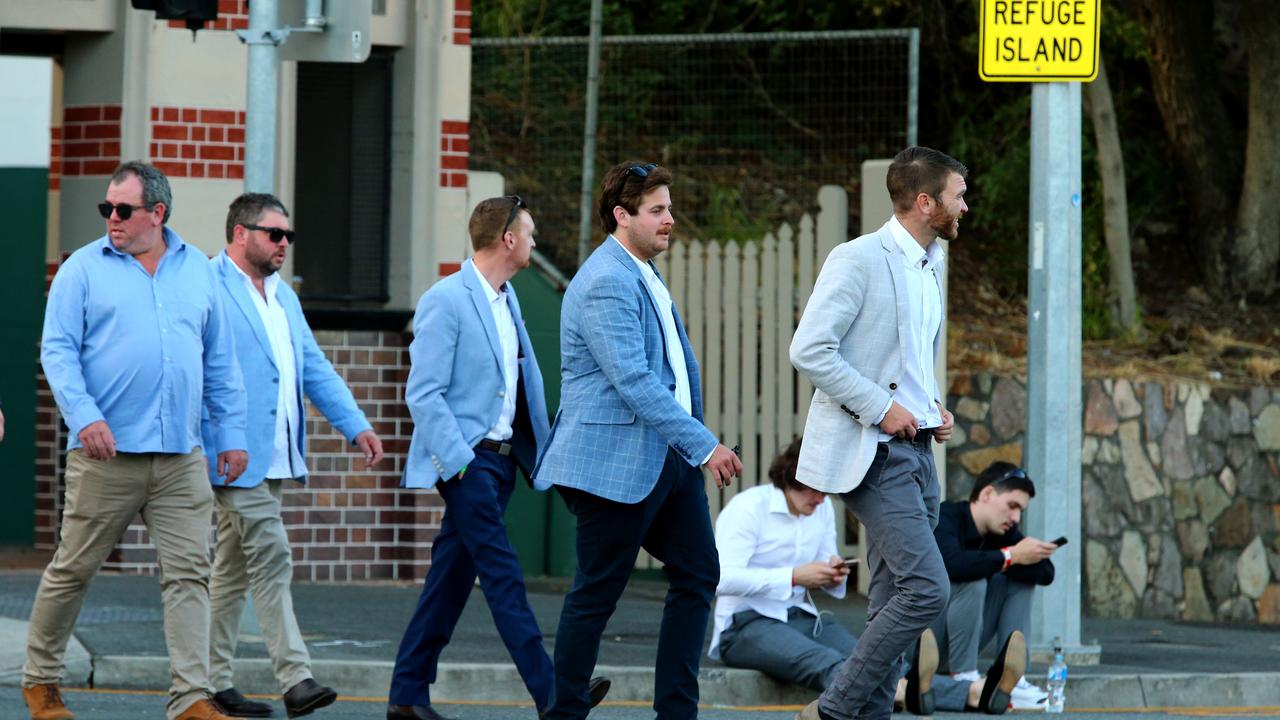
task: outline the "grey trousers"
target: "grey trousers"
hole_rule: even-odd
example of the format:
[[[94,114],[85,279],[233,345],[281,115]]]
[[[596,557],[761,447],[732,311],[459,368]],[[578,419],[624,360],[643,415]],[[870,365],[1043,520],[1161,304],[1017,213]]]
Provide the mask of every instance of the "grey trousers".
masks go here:
[[[1027,636],[1029,631],[1032,595],[1035,585],[1010,579],[1003,574],[996,574],[989,579],[953,584],[951,596],[946,611],[935,620],[933,627],[938,644],[940,658],[939,673],[959,673],[978,669],[978,654],[994,640],[999,645],[1015,629]]]
[[[735,614],[729,627],[722,633],[719,647],[722,660],[728,666],[758,670],[780,681],[797,684],[818,691],[824,690],[831,683],[838,668],[851,654],[857,640],[842,626],[830,619],[817,627],[817,617],[798,607],[791,607],[786,624],[751,610],[745,610]]]
[[[788,611],[788,621],[783,623],[748,609],[735,614],[731,624],[721,635],[720,648],[721,659],[727,666],[758,670],[780,681],[792,683],[820,691],[829,686],[839,668],[851,653],[857,641],[844,627],[833,621],[823,622],[818,634],[814,634],[816,617],[795,606]],[[953,679],[945,675],[936,675],[931,684],[937,710],[963,712],[966,708],[970,683]],[[909,670],[908,664],[903,663],[895,681]]]
[[[294,614],[291,592],[292,562],[286,529],[281,517],[282,480],[270,479],[253,488],[221,487],[214,490],[217,509],[218,534],[210,588],[211,613],[210,654],[210,679],[214,690],[219,692],[234,687],[232,664],[237,644],[240,620],[247,591],[252,593],[254,607],[277,681],[282,692],[311,677],[310,658]]]
[[[868,622],[851,656],[840,667],[832,684],[822,694],[818,703],[823,713],[838,720],[891,717],[894,691],[906,650],[946,607],[949,594],[949,579],[932,531],[938,520],[939,487],[929,441],[917,443],[896,440],[880,444],[875,458],[862,483],[843,498],[867,531],[867,555],[870,574]]]

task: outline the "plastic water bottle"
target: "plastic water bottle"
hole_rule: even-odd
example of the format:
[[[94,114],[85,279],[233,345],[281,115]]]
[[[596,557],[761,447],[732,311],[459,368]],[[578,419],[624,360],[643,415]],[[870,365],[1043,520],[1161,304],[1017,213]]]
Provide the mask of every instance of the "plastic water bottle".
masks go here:
[[[1050,713],[1060,714],[1064,712],[1065,700],[1065,688],[1068,672],[1068,668],[1065,662],[1060,640],[1055,637],[1054,646],[1054,660],[1047,673],[1047,687],[1048,697],[1045,703],[1045,712]]]

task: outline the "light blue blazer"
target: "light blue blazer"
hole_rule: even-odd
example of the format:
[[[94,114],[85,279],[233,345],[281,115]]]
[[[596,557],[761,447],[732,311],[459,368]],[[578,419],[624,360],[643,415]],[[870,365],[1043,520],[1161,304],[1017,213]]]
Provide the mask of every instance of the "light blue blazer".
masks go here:
[[[677,310],[673,311],[688,371],[692,402],[692,417],[676,402],[674,373],[667,358],[663,325],[658,307],[635,261],[611,235],[580,268],[566,291],[562,307],[561,330],[562,380],[561,402],[546,449],[534,474],[538,481],[579,489],[616,502],[635,503],[645,498],[657,484],[669,446],[695,468],[711,453],[719,440],[703,425],[699,369]]]
[[[247,440],[248,462],[246,470],[231,487],[254,487],[262,482],[270,465],[274,444],[279,376],[268,336],[242,275],[224,251],[212,260],[223,294],[226,311],[235,340],[235,353],[242,371],[248,402]],[[357,405],[348,387],[318,346],[304,316],[297,296],[287,283],[280,282],[276,296],[287,316],[294,354],[299,427],[293,429],[293,441],[301,457],[305,457],[305,395],[348,441],[372,427]],[[211,483],[223,487],[223,479],[215,475],[214,429],[206,412],[202,420],[205,453],[209,460]],[[298,480],[304,481],[306,470],[304,466]]]
[[[504,399],[505,387],[500,341],[493,314],[472,260],[466,260],[461,269],[436,283],[419,299],[413,322],[414,338],[410,346],[411,366],[406,388],[406,401],[415,425],[402,481],[403,488],[430,488],[443,479],[451,478],[474,459],[474,448],[498,420]],[[519,341],[519,390],[512,442],[515,461],[528,473],[547,439],[549,428],[542,378],[514,289],[508,282],[504,289]],[[548,482],[534,482],[535,489],[547,490]],[[526,421],[529,432],[520,431]]]

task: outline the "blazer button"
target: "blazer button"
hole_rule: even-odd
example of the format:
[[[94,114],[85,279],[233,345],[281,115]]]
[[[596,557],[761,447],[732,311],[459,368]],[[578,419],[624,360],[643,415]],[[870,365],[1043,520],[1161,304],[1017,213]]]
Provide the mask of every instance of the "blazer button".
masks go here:
[[[889,389],[892,390],[896,390],[898,386],[897,383],[890,383],[889,385]]]
[[[270,412],[271,415],[276,415],[277,413],[276,409],[272,409]]]
[[[674,384],[670,384],[669,386],[669,390],[674,391],[676,390],[676,385]]]
[[[273,384],[278,384],[279,380],[279,378],[277,377],[273,377],[272,380]]]

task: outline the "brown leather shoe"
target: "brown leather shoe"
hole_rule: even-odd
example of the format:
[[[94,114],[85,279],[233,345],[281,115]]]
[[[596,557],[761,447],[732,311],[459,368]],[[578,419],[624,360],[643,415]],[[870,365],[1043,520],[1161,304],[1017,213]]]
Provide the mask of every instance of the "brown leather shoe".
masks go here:
[[[235,720],[230,716],[226,715],[220,711],[216,705],[209,699],[202,699],[197,701],[186,709],[178,716],[176,720]]]
[[[22,693],[31,716],[32,720],[74,720],[74,715],[65,705],[61,697],[57,684],[42,684],[23,688]]]

